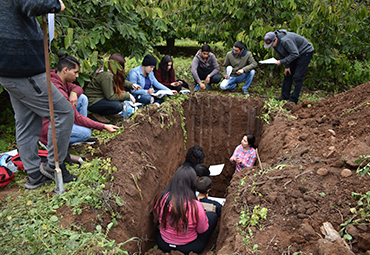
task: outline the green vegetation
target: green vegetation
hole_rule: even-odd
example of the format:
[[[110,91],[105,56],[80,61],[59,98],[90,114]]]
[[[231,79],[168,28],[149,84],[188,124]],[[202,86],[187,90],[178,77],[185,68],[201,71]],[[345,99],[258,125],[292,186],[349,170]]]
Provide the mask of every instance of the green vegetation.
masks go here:
[[[23,189],[25,178],[23,172],[17,172],[14,184],[20,187],[18,192],[10,194],[6,200],[0,204],[0,224],[2,228],[0,242],[3,252],[7,254],[96,254],[101,252],[105,254],[129,254],[121,247],[124,243],[116,244],[114,240],[110,240],[107,236],[109,231],[117,225],[117,219],[121,218],[117,210],[118,206],[123,206],[124,202],[118,195],[104,188],[107,181],[112,179],[111,172],[118,170],[110,166],[110,159],[102,160],[94,159],[91,163],[85,163],[79,170],[76,165],[68,167],[71,172],[78,173],[79,181],[65,184],[68,191],[60,195],[54,195],[53,192],[55,187],[54,183],[44,185],[36,190],[27,190]],[[79,226],[73,225],[65,221],[59,212],[67,207],[72,208],[74,214],[80,214],[85,210],[92,208],[99,212],[98,218],[107,213],[111,216],[111,222],[106,226],[97,225],[95,231],[89,232]],[[126,241],[137,241],[136,237]]]

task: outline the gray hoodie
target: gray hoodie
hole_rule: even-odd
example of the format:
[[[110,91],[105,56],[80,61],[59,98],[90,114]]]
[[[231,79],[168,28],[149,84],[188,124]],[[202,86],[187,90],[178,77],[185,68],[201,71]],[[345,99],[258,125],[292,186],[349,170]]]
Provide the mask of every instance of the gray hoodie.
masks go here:
[[[211,77],[219,73],[220,69],[219,65],[216,58],[214,54],[210,52],[208,57],[207,62],[204,62],[200,50],[198,50],[198,51],[194,57],[191,66],[191,72],[196,82],[197,83],[201,82],[197,72],[198,65],[201,69],[208,70],[212,73],[209,74],[210,76]]]
[[[313,51],[314,49],[311,43],[305,38],[295,33],[291,32],[287,32],[287,30],[282,29],[280,30],[276,30],[274,31],[278,39],[276,47],[274,49],[280,57],[280,63],[287,68],[289,68],[291,62],[292,62],[299,57],[304,54]]]

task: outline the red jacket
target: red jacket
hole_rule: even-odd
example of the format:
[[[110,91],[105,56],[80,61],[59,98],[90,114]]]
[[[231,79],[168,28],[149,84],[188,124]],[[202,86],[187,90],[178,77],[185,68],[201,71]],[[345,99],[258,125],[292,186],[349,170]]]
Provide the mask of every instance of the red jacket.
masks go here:
[[[51,77],[51,81],[55,86],[63,95],[69,102],[69,96],[71,92],[72,91],[76,92],[78,97],[83,93],[83,89],[79,86],[75,84],[67,82],[67,85],[63,84],[63,83],[58,75],[56,70],[52,70],[50,71]],[[75,106],[72,105],[74,110],[74,124],[81,126],[92,128],[99,130],[103,130],[104,128],[104,124],[94,121],[91,119],[82,115],[76,110]],[[43,144],[47,144],[47,140],[48,140],[47,136],[48,132],[49,120],[45,119],[44,118],[43,125],[41,135],[39,139]]]
[[[176,82],[175,76],[175,72],[173,67],[172,70],[172,78],[170,81],[168,76],[166,80],[164,80],[164,79],[161,74],[161,73],[160,69],[155,69],[154,72],[155,77],[159,83],[160,83],[171,89],[173,89],[173,85],[172,87],[171,84],[172,82]]]

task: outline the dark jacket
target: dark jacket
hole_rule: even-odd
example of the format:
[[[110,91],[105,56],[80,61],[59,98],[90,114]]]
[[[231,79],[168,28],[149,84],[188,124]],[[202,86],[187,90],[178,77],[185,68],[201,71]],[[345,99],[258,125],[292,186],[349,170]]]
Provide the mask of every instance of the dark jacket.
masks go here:
[[[40,26],[35,17],[40,15],[49,13],[60,12],[61,6],[58,0],[32,0],[27,1],[13,0],[1,1],[0,8],[0,76],[5,77],[27,77],[36,75],[45,72],[45,65],[43,41],[43,35]]]
[[[283,29],[274,31],[278,39],[276,47],[274,49],[280,57],[280,63],[287,68],[289,68],[291,62],[292,62],[299,57],[304,54],[313,51],[314,49],[311,43],[305,38],[295,33],[291,32],[287,32],[287,31]]]

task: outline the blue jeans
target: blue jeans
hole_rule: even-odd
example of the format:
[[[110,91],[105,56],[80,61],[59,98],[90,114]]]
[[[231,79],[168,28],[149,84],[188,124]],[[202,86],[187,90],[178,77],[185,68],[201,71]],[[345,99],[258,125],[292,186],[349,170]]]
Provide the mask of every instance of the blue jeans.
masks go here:
[[[281,95],[284,100],[288,100],[297,104],[301,90],[303,86],[303,78],[313,55],[313,52],[309,52],[304,54],[298,58],[293,61],[290,65],[290,68],[291,74],[287,73],[287,74],[284,78]],[[295,85],[294,90],[292,94],[290,94],[291,89],[293,82],[294,79]]]
[[[156,102],[160,104],[164,102],[165,101],[161,98],[152,97],[152,96],[148,94],[145,94],[141,95],[134,95],[136,101],[145,105],[147,105],[152,104]]]
[[[71,137],[69,143],[70,144],[78,142],[82,142],[85,141],[90,138],[92,132],[90,128],[85,127],[77,125],[74,123],[72,128]],[[87,116],[88,100],[88,98],[83,94],[81,94],[78,98],[76,110],[83,116]]]
[[[230,77],[230,78],[225,86],[221,86],[220,84],[220,88],[223,90],[228,90],[235,89],[239,83],[245,82],[245,83],[242,89],[244,91],[248,91],[249,88],[251,84],[255,74],[255,70],[253,68],[250,72],[246,73],[244,73],[236,77]]]
[[[106,99],[101,99],[101,100],[97,102],[89,107],[88,108],[89,111],[93,113],[97,113],[103,116],[108,115],[116,114],[122,111],[123,107],[122,102],[118,101],[110,101]]]

